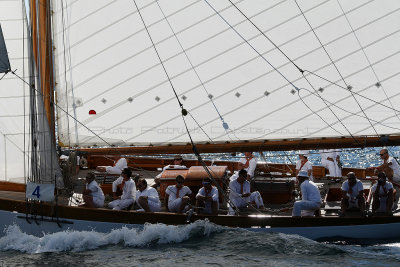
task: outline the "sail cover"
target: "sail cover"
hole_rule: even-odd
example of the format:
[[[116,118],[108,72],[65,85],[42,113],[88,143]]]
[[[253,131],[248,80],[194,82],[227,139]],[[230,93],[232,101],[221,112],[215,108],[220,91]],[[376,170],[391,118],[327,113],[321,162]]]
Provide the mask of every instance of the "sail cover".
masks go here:
[[[6,47],[2,30],[1,25],[0,23],[0,73],[7,73],[11,69],[8,56]]]
[[[64,146],[145,145],[188,143],[187,128],[195,142],[233,142],[241,140],[259,140],[272,139],[400,134],[400,99],[398,87],[400,81],[400,1],[361,0],[357,1],[331,0],[324,1],[288,0],[265,1],[259,0],[160,0],[78,1],[53,1],[53,16],[55,56],[57,77],[58,123],[59,142]],[[189,115],[182,119],[180,104],[189,111]]]

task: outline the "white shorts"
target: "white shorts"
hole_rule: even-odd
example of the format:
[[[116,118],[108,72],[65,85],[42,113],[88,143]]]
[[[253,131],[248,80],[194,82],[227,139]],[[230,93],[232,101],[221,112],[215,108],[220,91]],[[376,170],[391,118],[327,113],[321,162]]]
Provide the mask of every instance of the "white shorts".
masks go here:
[[[128,199],[120,200],[122,199],[118,199],[113,201],[108,204],[109,207],[115,210],[120,210],[128,208],[130,205],[134,203],[134,200],[132,199]]]
[[[148,199],[148,205],[149,207],[151,212],[159,212],[161,209],[161,204],[156,202],[150,201]],[[142,207],[138,201],[136,202],[139,207],[142,208]]]
[[[179,209],[182,202],[182,198],[178,198],[174,200],[173,201],[168,203],[168,208],[170,212],[179,212]],[[186,205],[183,211],[184,212],[188,210],[190,206]]]

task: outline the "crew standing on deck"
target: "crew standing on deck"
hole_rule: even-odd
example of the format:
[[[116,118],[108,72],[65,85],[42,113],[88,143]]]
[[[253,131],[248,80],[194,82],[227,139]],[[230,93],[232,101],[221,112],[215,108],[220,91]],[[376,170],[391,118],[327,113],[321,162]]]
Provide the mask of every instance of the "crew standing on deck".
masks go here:
[[[296,177],[301,170],[307,171],[308,175],[310,180],[313,181],[312,168],[312,164],[309,160],[308,162],[308,151],[304,150],[300,150],[299,153],[299,159],[296,163]]]
[[[247,174],[247,180],[249,180],[254,177],[254,173],[257,165],[257,161],[253,154],[253,152],[244,152],[245,157],[240,159],[238,163],[238,171],[236,172],[231,176],[230,181],[236,180],[237,179],[239,175],[239,171],[243,169],[246,170]]]
[[[338,152],[334,149],[323,149],[321,153],[321,162],[322,166],[329,170],[329,173],[330,177],[342,177],[342,164],[340,160],[340,156]]]

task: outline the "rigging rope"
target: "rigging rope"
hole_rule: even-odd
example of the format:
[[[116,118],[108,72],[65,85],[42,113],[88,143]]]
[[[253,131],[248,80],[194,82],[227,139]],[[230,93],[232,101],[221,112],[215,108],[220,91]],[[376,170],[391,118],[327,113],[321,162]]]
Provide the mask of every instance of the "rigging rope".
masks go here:
[[[393,110],[394,108],[393,104],[392,102],[387,94],[386,90],[385,90],[383,85],[380,82],[380,80],[365,50],[362,45],[360,40],[357,35],[353,27],[350,22],[350,21],[339,0],[336,0],[342,12],[344,17],[345,17],[348,24],[362,51],[364,56],[368,63],[368,64],[372,71],[377,81],[377,87],[379,87],[381,88],[385,95],[392,108]],[[396,117],[400,120],[399,113],[395,112]]]
[[[181,109],[182,113],[182,115],[185,111],[187,113],[185,109],[184,110],[183,105],[180,101],[175,89],[173,85],[170,77],[165,67],[157,49],[151,36],[147,26],[137,5],[136,0],[133,0],[141,20],[143,24],[154,49],[160,62],[165,74],[167,77],[171,87],[174,93],[178,103]]]
[[[191,67],[195,73],[202,87],[206,93],[207,97],[208,96],[210,95],[205,86],[205,85],[200,77],[200,76],[190,59],[188,55],[178,37],[172,27],[167,17],[161,7],[159,3],[159,0],[155,0],[164,18],[176,39],[180,47]],[[212,99],[213,98],[209,97],[210,101],[214,107],[217,113],[221,120],[224,129],[227,131],[229,128],[228,124],[225,122],[216,105]]]
[[[359,102],[354,95],[352,91],[349,87],[349,86],[346,82],[343,76],[336,65],[328,52],[325,47],[322,43],[311,24],[310,23],[299,5],[297,2],[297,0],[295,0],[295,2],[297,6],[304,18],[307,23],[311,29],[314,35],[318,41],[321,47],[325,52],[329,59],[341,78],[341,79],[344,83],[348,89],[348,90],[351,94],[353,98],[356,102],[360,109],[364,114],[366,118],[375,132],[378,137],[379,135],[377,131],[371,122],[369,118],[365,113]]]

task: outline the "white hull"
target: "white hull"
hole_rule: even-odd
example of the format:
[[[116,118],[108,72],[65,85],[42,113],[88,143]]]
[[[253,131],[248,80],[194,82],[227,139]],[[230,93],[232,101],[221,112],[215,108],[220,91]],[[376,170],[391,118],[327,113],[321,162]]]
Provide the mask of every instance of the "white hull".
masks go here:
[[[338,226],[293,227],[255,228],[244,228],[248,230],[258,232],[275,232],[287,234],[296,234],[314,240],[332,238],[367,239],[375,239],[375,240],[400,238],[400,223],[395,223],[360,225]],[[81,231],[93,231],[106,233],[114,229],[118,229],[122,227],[135,228],[142,228],[144,224],[131,224],[91,221],[81,220],[59,219],[59,225],[56,221],[52,221],[49,217],[37,217],[37,223],[32,218],[28,222],[25,218],[25,214],[21,213],[5,211],[0,211],[1,223],[0,225],[1,229],[5,229],[10,225],[16,225],[26,234],[37,236],[42,236],[43,234],[59,232],[68,230]],[[2,230],[0,236],[7,234]]]
[[[0,225],[1,229],[6,229],[10,225],[18,225],[22,232],[27,234],[37,236],[41,236],[44,234],[52,233],[69,230],[80,231],[91,231],[102,232],[104,233],[109,232],[113,229],[117,229],[122,227],[137,228],[143,227],[143,224],[125,224],[121,223],[101,222],[81,220],[59,219],[60,223],[58,225],[56,221],[52,222],[50,217],[42,217],[46,220],[41,220],[41,216],[37,216],[37,222],[31,219],[29,220],[30,224],[25,218],[25,214],[21,213],[5,211],[0,211],[1,224]],[[4,230],[0,232],[0,236],[5,236]]]

